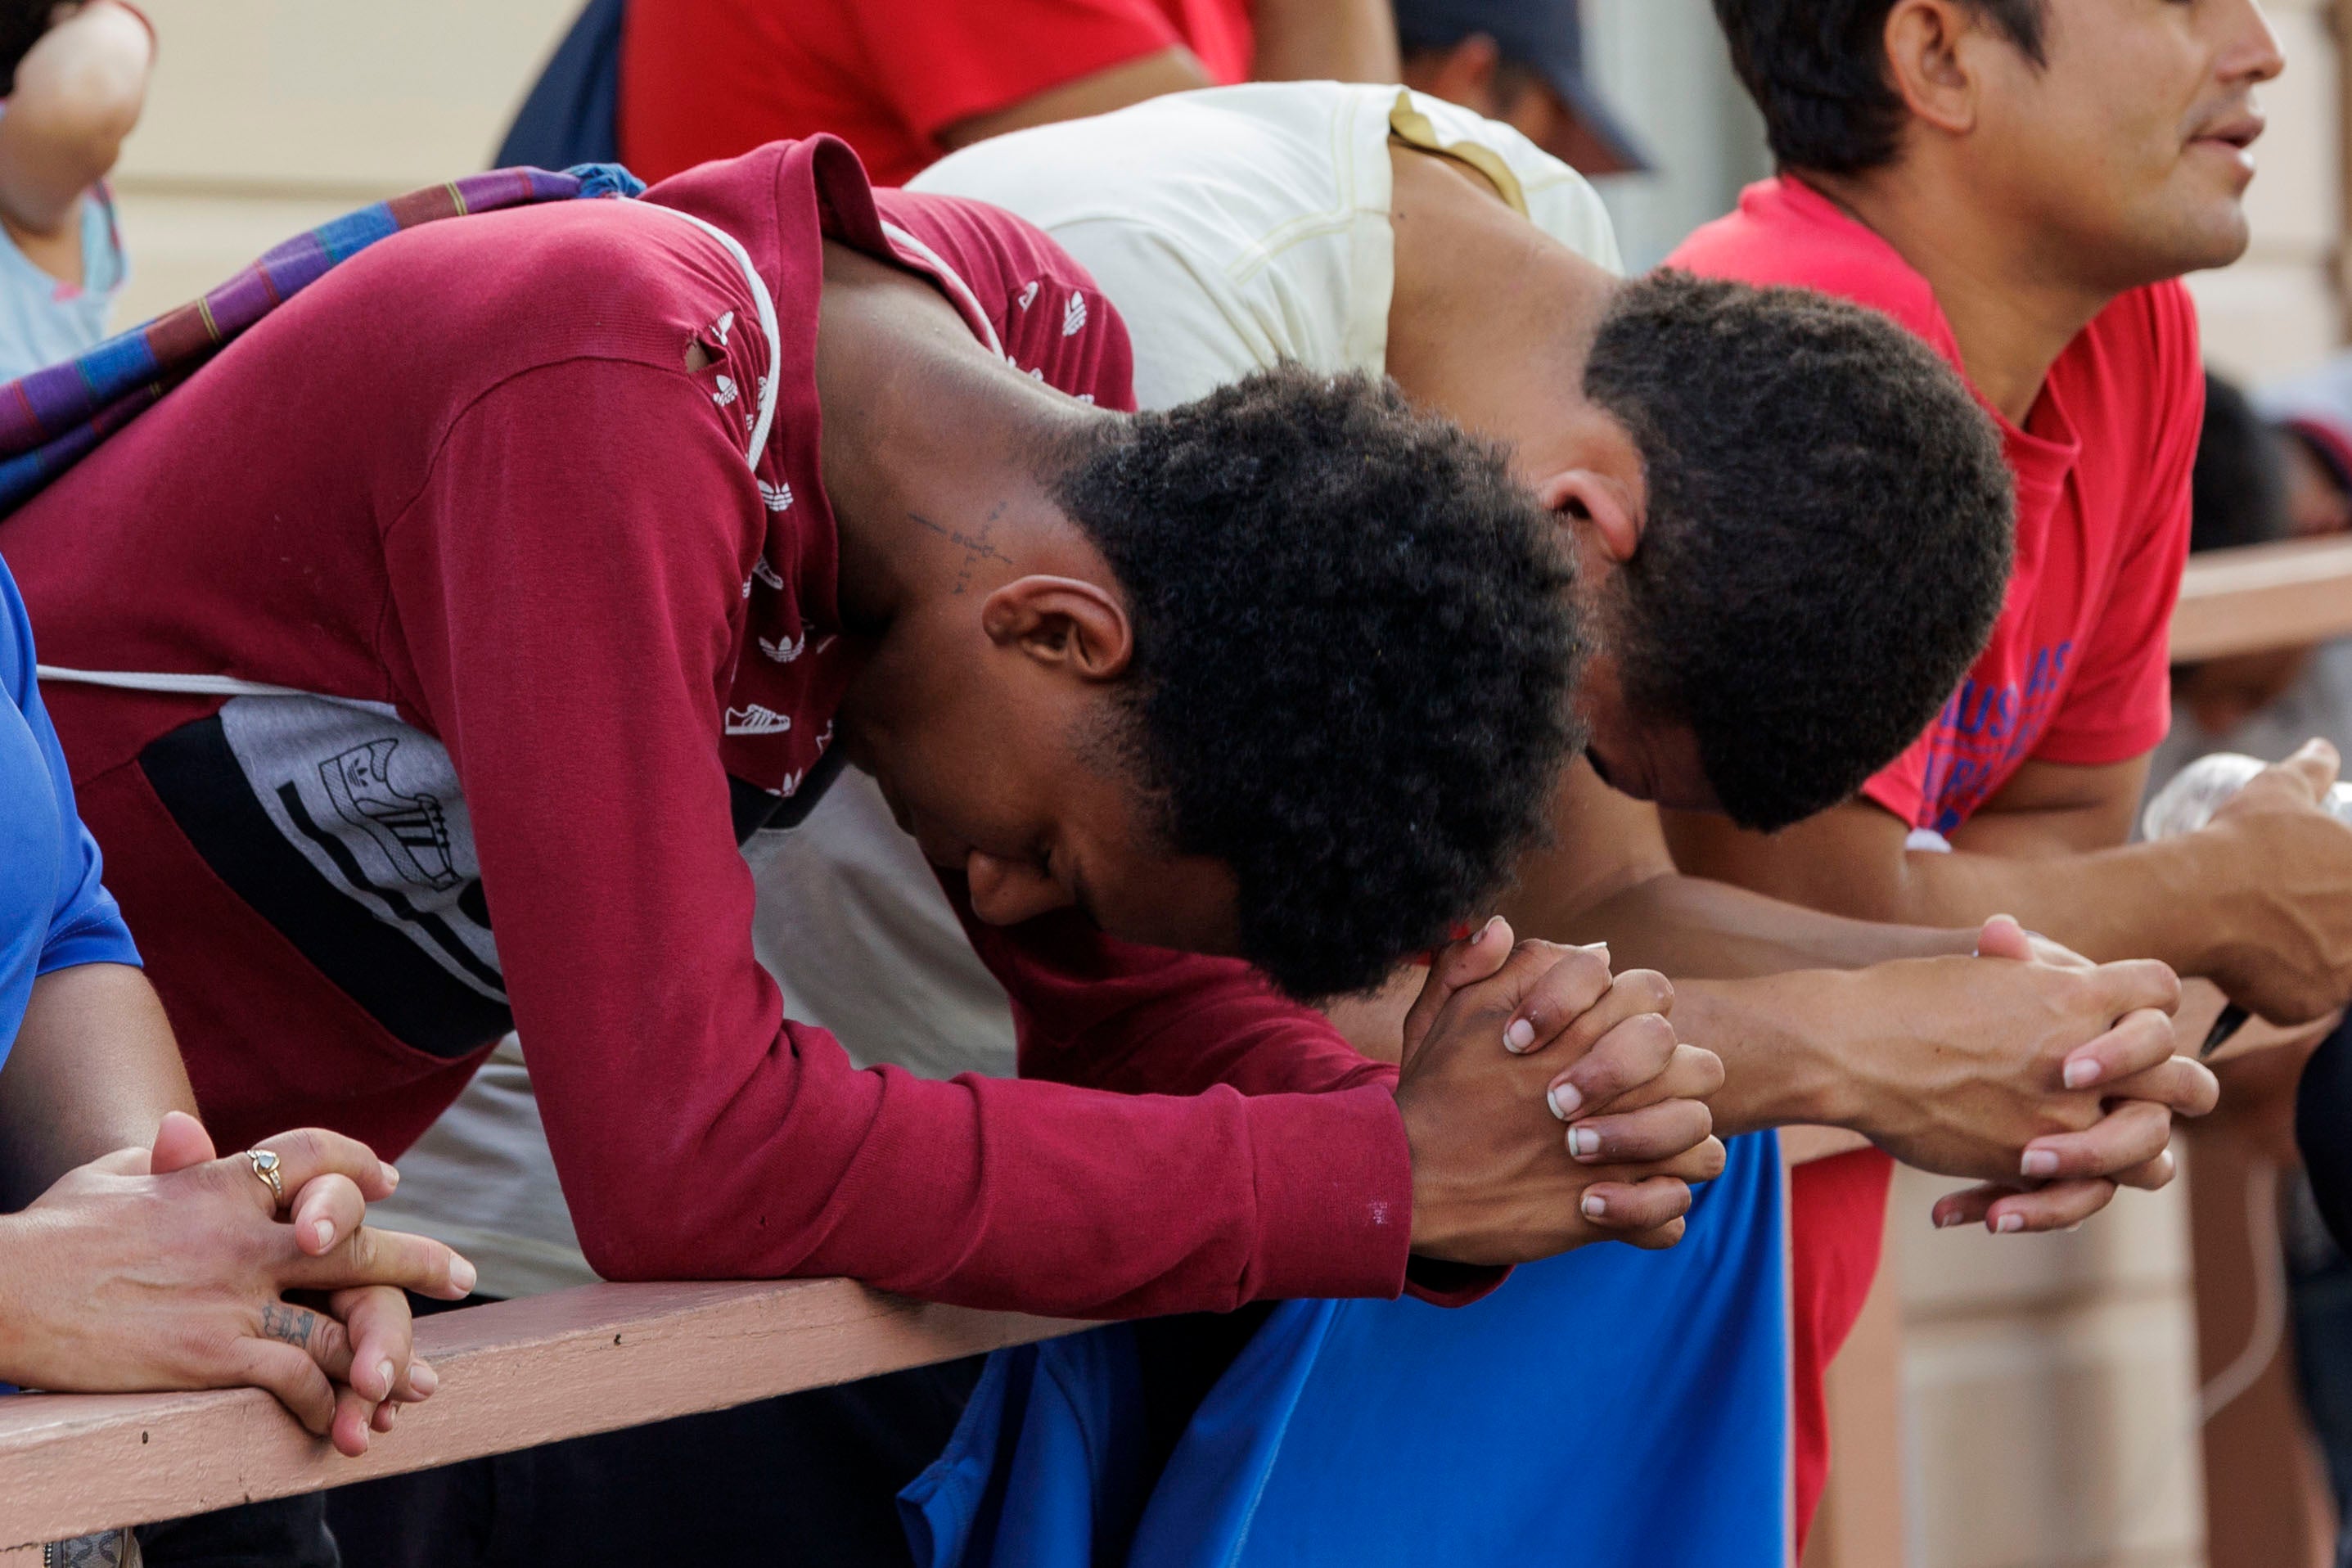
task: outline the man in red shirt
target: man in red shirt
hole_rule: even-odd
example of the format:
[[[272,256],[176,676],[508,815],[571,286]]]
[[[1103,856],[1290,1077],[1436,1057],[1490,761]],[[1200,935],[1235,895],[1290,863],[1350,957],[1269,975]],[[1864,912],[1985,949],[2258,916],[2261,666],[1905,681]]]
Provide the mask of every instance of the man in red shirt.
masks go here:
[[[2336,763],[2320,746],[2259,778],[2201,834],[2125,848],[2152,749],[2168,728],[2167,630],[2187,545],[2190,471],[2203,395],[2195,319],[2179,274],[2233,260],[2247,241],[2241,202],[2261,125],[2251,93],[2282,68],[2276,44],[2252,0],[2165,5],[2116,0],[1716,0],[1741,75],[1764,111],[1781,174],[1745,193],[1738,212],[1693,235],[1672,263],[1700,273],[1823,288],[1887,310],[1960,367],[2000,423],[2018,491],[2016,574],[1990,646],[1935,723],[1859,800],[1769,839],[1690,815],[1671,827],[1684,866],[1838,912],[1887,921],[1951,926],[2004,911],[2096,960],[2154,956],[2284,1023],[2322,1015],[2352,994],[2352,834],[2316,808]],[[1851,1325],[1875,1269],[1888,1163],[1868,1152],[1803,1168],[1794,1186],[1801,1510],[1809,1515],[1826,1465],[1818,1375]],[[1960,1224],[1985,1212],[1983,1192],[1945,1200],[1937,1222]],[[2021,1181],[2051,1175],[2029,1153]]]
[[[877,185],[900,185],[946,153],[986,137],[1035,124],[1095,115],[1159,94],[1251,79],[1395,80],[1400,67],[1390,0],[630,0],[623,32],[619,124],[622,158],[644,178],[658,180],[705,161],[733,156],[771,140],[833,132],[851,143]]]

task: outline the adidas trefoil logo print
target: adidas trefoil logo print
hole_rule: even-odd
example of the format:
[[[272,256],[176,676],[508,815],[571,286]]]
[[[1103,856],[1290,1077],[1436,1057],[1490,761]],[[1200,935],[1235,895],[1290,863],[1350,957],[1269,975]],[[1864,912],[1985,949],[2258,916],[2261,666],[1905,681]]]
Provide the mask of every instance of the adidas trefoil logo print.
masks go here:
[[[1063,321],[1062,335],[1066,337],[1074,335],[1083,329],[1087,320],[1087,309],[1083,296],[1074,289],[1066,304]]]
[[[770,511],[780,513],[790,509],[793,502],[793,496],[789,482],[772,484],[759,480],[759,489],[763,501]]]

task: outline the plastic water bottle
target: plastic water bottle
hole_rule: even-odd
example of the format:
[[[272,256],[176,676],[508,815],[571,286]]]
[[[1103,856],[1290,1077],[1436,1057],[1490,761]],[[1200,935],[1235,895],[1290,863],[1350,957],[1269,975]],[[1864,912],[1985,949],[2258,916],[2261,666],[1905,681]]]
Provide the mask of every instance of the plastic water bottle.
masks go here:
[[[2196,760],[2176,774],[2148,802],[2142,818],[2143,837],[2152,841],[2192,832],[2203,827],[2220,807],[2269,764],[2242,753],[2216,752]],[[2326,812],[2352,826],[2352,784],[2339,782],[2331,787],[2323,803]]]

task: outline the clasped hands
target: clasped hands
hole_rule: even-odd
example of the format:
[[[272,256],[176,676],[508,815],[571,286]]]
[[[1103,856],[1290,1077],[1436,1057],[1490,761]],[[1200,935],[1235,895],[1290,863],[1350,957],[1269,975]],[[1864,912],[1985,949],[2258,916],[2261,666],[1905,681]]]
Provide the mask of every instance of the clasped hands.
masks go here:
[[[1723,1065],[1712,1052],[1678,1041],[1667,1018],[1674,994],[1664,976],[1645,970],[1612,975],[1606,949],[1515,942],[1501,919],[1442,951],[1404,1024],[1397,1100],[1412,1156],[1412,1250],[1422,1257],[1486,1267],[1530,1261],[1597,1240],[1617,1239],[1651,1248],[1673,1246],[1682,1237],[1693,1184],[1718,1176],[1726,1161],[1706,1100],[1723,1084]]]
[[[2212,1073],[2191,1057],[2174,1055],[2180,983],[2168,965],[2147,960],[2095,964],[1998,916],[1983,925],[1973,955],[1893,962],[1835,975],[1827,1080],[1804,1118],[1858,1132],[1906,1165],[1984,1184],[1938,1199],[1931,1216],[1938,1227],[1981,1222],[1998,1234],[2070,1228],[2107,1205],[2120,1186],[2158,1189],[2172,1179],[2171,1119],[2210,1112],[2220,1096]]]
[[[1440,954],[1404,1026],[1398,1097],[1414,1161],[1413,1251],[1424,1257],[1490,1266],[1532,1260],[1602,1238],[1664,1247],[1680,1239],[1691,1184],[1719,1174],[1725,1157],[1706,1102],[1724,1084],[1720,1060],[1674,1036],[1671,984],[1651,971],[1610,975],[1606,950],[1519,942],[1498,920]],[[2168,967],[2150,961],[2095,965],[1998,917],[1982,929],[1976,957],[1909,961],[1851,973],[1853,1049],[1842,1056],[1829,1121],[1862,1133],[1907,1164],[1985,1184],[1940,1199],[1933,1215],[1939,1226],[1980,1221],[1998,1233],[2063,1229],[2105,1206],[2120,1185],[2158,1188],[2172,1179],[2171,1118],[2210,1112],[2220,1090],[2209,1069],[2173,1050],[2179,984]]]
[[[362,1143],[329,1131],[304,1129],[263,1142],[278,1158],[285,1208],[242,1151],[220,1159],[201,1123],[175,1111],[165,1116],[152,1149],[126,1148],[67,1173],[25,1211],[0,1219],[0,1377],[48,1391],[115,1392],[256,1386],[269,1390],[309,1428],[349,1456],[365,1452],[372,1432],[390,1432],[399,1408],[432,1394],[439,1377],[413,1350],[406,1289],[445,1300],[463,1299],[476,1280],[472,1265],[439,1241],[364,1226],[364,1203],[389,1197],[398,1176]]]

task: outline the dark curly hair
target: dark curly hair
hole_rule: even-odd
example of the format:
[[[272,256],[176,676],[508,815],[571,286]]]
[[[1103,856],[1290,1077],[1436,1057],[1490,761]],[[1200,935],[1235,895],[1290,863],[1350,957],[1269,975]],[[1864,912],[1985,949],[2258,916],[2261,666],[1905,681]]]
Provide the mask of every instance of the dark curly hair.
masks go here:
[[[1994,424],[1944,360],[1886,316],[1807,289],[1755,287],[1663,270],[1623,287],[1603,320],[1584,374],[1586,395],[1628,427],[1644,460],[1648,513],[1640,545],[1604,595],[1605,631],[1630,706],[1643,717],[1689,724],[1709,782],[1725,810],[1744,827],[1777,829],[1845,800],[1927,726],[1983,647],[2004,597],[2014,528],[2011,481]]]
[[[1136,637],[1121,749],[1132,757],[1176,852],[1222,860],[1238,879],[1241,952],[1292,995],[1312,999],[1366,989],[1484,905],[1540,827],[1558,770],[1582,742],[1570,703],[1583,645],[1570,563],[1535,500],[1511,480],[1499,451],[1409,405],[1392,385],[1359,374],[1326,375],[1286,363],[1182,406],[1123,422],[1068,454],[1053,492],[1105,555],[1125,594]]]
[[[0,0],[0,96],[15,92],[15,72],[32,47],[49,28],[56,0]]]
[[[1713,0],[1717,15],[1727,37],[1735,70],[1763,113],[1771,151],[1782,168],[1851,174],[1893,162],[1907,112],[1888,78],[1884,33],[1895,0]],[[2038,66],[2043,63],[2047,0],[1965,0]]]

